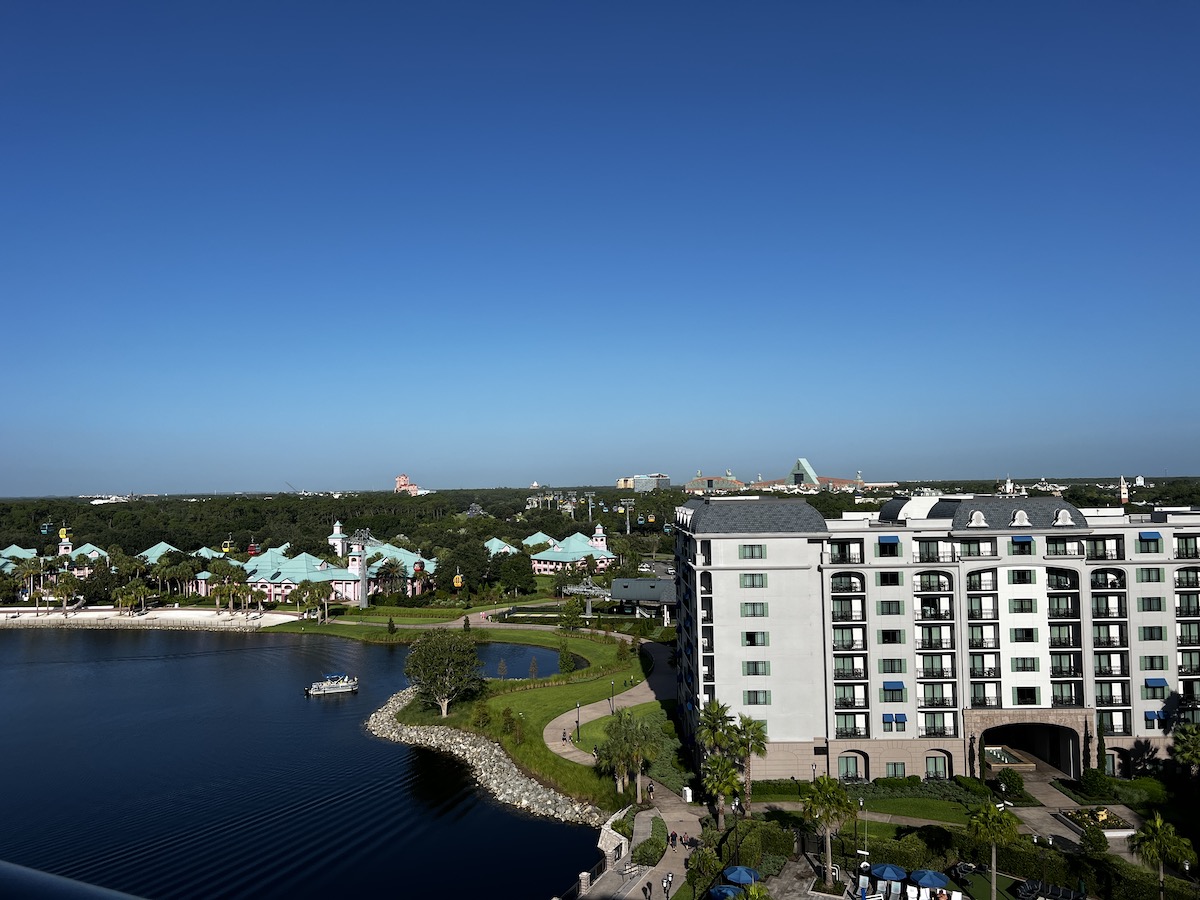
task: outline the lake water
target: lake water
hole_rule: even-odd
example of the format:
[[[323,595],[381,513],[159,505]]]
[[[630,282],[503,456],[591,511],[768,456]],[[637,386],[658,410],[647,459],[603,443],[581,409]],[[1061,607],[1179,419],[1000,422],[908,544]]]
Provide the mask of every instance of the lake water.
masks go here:
[[[362,727],[369,714],[407,683],[402,671],[408,649],[303,635],[232,635],[205,633],[23,629],[0,631],[0,743],[4,776],[0,859],[149,898],[392,896],[442,889],[490,898],[530,900],[559,894],[599,858],[592,829],[522,815],[478,790],[464,765],[439,754],[374,738]],[[491,674],[503,656],[510,676],[526,675],[532,651],[543,676],[557,670],[557,652],[507,645],[486,645],[480,651]],[[360,693],[309,699],[302,688],[329,671],[345,671],[360,676]]]

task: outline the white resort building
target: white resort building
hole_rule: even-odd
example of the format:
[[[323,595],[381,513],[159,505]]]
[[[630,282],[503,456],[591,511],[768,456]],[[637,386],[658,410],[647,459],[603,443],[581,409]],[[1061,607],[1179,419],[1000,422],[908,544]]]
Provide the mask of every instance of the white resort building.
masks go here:
[[[878,513],[827,521],[803,500],[745,497],[695,499],[676,509],[676,565],[679,597],[678,696],[692,736],[703,704],[713,699],[766,724],[769,743],[765,761],[755,763],[755,777],[805,779],[824,773],[850,780],[913,775],[936,778],[979,773],[984,760],[1005,747],[1043,759],[1074,778],[1088,765],[1122,773],[1135,741],[1148,742],[1164,757],[1173,723],[1200,721],[1200,509],[1162,509],[1142,516],[1106,509],[1078,509],[1055,497],[943,496],[893,499]],[[1106,758],[1096,761],[1102,732]]]

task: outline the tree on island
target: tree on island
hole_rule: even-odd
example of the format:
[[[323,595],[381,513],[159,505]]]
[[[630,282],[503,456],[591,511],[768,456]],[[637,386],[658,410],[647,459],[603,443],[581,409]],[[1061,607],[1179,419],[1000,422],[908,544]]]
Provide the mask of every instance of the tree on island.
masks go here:
[[[478,655],[475,642],[470,635],[446,629],[439,629],[424,633],[413,645],[405,666],[405,674],[424,701],[439,708],[442,717],[446,717],[451,703],[478,693],[485,684],[482,674],[482,663]]]

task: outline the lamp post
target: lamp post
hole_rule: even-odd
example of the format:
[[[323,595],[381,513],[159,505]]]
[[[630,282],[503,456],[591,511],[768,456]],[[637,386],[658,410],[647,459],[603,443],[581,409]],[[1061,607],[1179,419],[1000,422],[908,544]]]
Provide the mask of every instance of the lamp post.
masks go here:
[[[610,714],[615,714],[615,679],[610,680]]]
[[[860,817],[863,817],[863,850],[865,856],[867,845],[867,823],[864,816],[865,806],[865,802],[863,798],[859,797],[858,802]]]
[[[812,765],[812,781],[815,782],[817,775],[817,767],[814,762]]]
[[[580,704],[577,700],[576,733],[576,744],[578,747],[580,740]]]

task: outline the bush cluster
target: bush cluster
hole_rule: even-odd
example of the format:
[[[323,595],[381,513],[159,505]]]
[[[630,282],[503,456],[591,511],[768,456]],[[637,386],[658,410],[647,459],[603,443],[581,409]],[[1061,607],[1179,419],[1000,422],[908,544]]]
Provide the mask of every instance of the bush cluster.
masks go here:
[[[632,860],[635,864],[653,866],[657,864],[666,852],[667,847],[668,835],[665,823],[662,818],[657,816],[653,819],[651,836],[634,847],[631,854]]]

